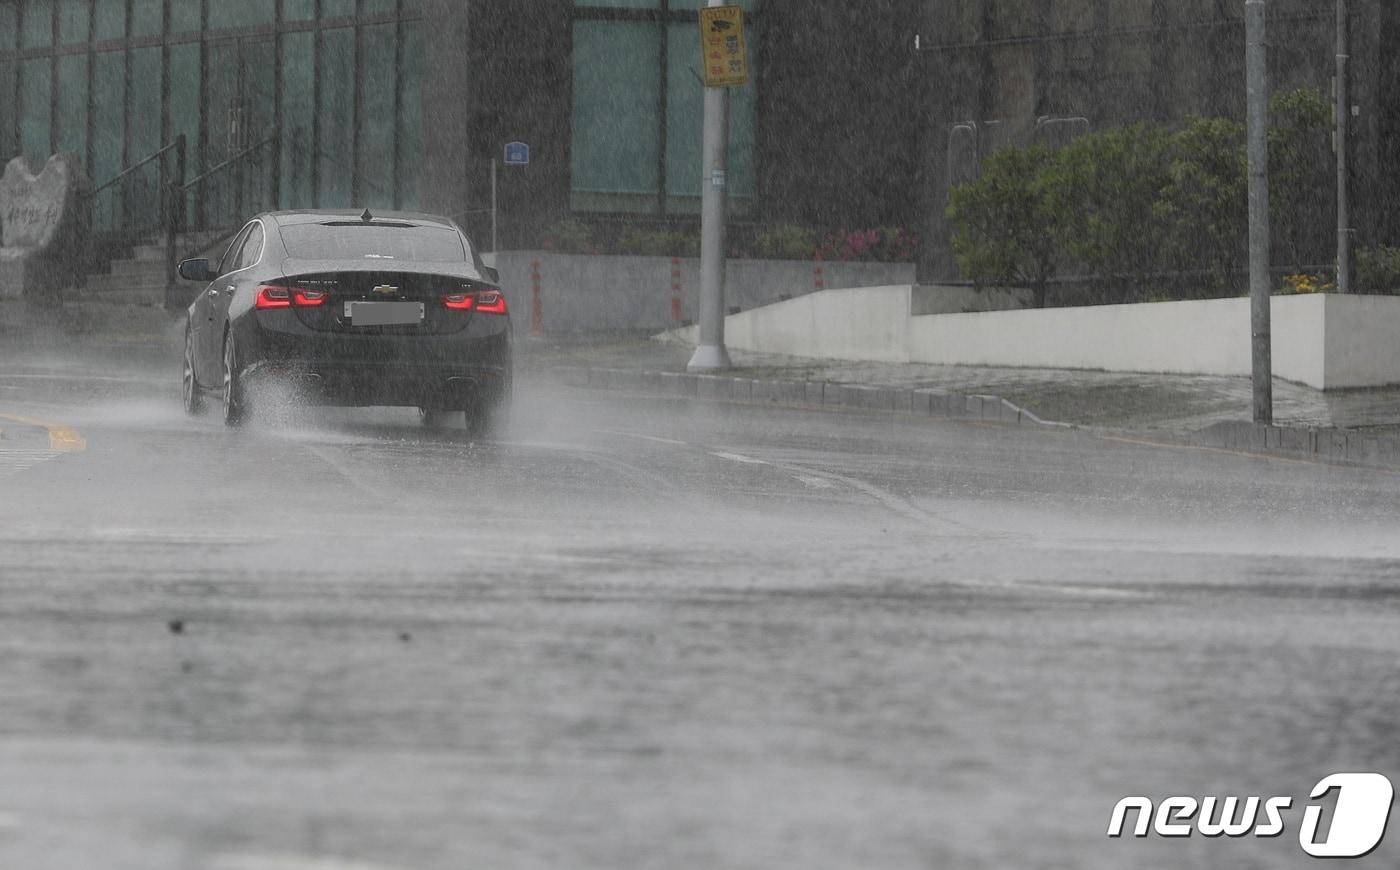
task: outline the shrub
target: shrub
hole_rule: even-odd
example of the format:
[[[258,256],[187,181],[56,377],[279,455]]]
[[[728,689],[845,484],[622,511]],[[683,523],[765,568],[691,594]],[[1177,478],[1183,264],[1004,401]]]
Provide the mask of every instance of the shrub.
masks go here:
[[[1400,295],[1400,247],[1380,246],[1372,248],[1355,250],[1354,258],[1356,289],[1362,293],[1378,295]]]
[[[1038,146],[1027,149],[1004,148],[987,157],[979,180],[952,189],[947,214],[953,230],[953,255],[963,274],[980,288],[989,285],[1028,285],[1034,288],[1036,307],[1044,307],[1048,282],[1054,274],[1061,250],[1059,217],[1046,190],[1046,170],[1055,155],[1049,149]]]
[[[1328,276],[1304,273],[1285,275],[1283,285],[1278,292],[1278,295],[1307,295],[1332,292],[1336,290],[1336,284]]]
[[[1167,221],[1157,205],[1171,184],[1171,135],[1165,132],[1134,124],[1085,135],[1059,150],[1047,167],[1048,174],[1043,182],[1055,220],[1049,229],[1060,238],[1064,251],[1100,282],[1102,302],[1130,301],[1118,287],[1141,291],[1148,275],[1163,268],[1166,262],[1162,242],[1167,232]]]
[[[918,236],[901,228],[888,227],[870,229],[846,230],[826,234],[812,256],[831,261],[906,262],[913,260],[917,255],[920,240]]]
[[[655,230],[629,226],[623,229],[618,244],[618,252],[625,255],[642,256],[695,257],[699,255],[701,241],[698,234],[679,231]]]
[[[593,231],[590,225],[580,220],[570,218],[557,222],[546,229],[542,246],[547,250],[563,253],[588,254],[598,254],[598,245],[594,238]]]
[[[789,225],[782,225],[765,230],[756,237],[754,248],[756,255],[762,258],[805,260],[812,258],[817,246],[817,233],[811,229]]]
[[[1332,237],[1328,229],[1336,212],[1328,210],[1335,203],[1329,202],[1320,210],[1316,204],[1316,192],[1328,188],[1332,163],[1328,132],[1332,123],[1333,107],[1320,90],[1303,88],[1276,94],[1270,101],[1271,123],[1269,135],[1270,185],[1270,214],[1274,230],[1295,270],[1301,274],[1305,260],[1320,253],[1309,245],[1309,240],[1323,241]]]
[[[1169,261],[1178,269],[1203,269],[1209,273],[1209,289],[1218,295],[1229,291],[1247,250],[1248,222],[1248,179],[1244,124],[1229,119],[1192,117],[1172,138],[1169,183],[1157,209],[1169,227],[1168,240]]]

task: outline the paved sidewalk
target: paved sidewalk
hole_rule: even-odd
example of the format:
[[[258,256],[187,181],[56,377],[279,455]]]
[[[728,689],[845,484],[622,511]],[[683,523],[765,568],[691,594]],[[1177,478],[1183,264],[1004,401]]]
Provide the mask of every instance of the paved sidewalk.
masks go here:
[[[1252,384],[1244,377],[1131,374],[1070,370],[1030,369],[846,362],[730,352],[736,367],[733,376],[939,390],[952,393],[999,396],[1043,419],[1087,426],[1186,433],[1222,422],[1248,419]],[[1275,413],[1278,424],[1299,427],[1357,429],[1400,432],[1400,387],[1324,393],[1301,385],[1275,380]],[[683,372],[691,352],[690,347],[642,338],[617,337],[585,342],[522,341],[522,365],[541,370],[583,367]]]

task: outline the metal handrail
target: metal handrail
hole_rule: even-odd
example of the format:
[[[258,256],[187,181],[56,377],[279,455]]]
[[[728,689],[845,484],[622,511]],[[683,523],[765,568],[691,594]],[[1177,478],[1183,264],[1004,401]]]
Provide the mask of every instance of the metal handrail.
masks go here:
[[[179,190],[187,192],[193,189],[215,175],[243,160],[253,153],[260,150],[267,145],[278,140],[280,134],[278,129],[274,127],[267,137],[197,176],[186,183],[179,186]]]
[[[124,178],[150,163],[162,158],[165,154],[178,148],[183,137],[179,137],[140,161],[124,169],[110,180],[86,192],[87,197],[95,197],[100,193],[114,186]]]

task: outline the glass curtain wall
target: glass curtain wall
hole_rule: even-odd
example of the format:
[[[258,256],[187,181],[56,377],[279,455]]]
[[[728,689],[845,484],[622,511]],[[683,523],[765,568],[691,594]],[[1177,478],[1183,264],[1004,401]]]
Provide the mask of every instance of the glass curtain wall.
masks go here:
[[[270,207],[417,207],[422,0],[0,0],[0,160],[22,153],[37,167],[58,150],[78,154],[95,185],[102,185],[182,135],[187,138],[187,180],[207,175],[189,196],[187,221],[193,228],[237,225],[252,211]],[[100,230],[134,229],[143,217],[159,211],[159,163],[130,175],[97,204],[94,218]]]
[[[703,95],[697,10],[704,0],[575,0],[573,31],[573,102],[571,164],[571,207],[576,211],[658,215],[696,214],[701,210]],[[757,0],[742,0],[749,32],[751,83],[731,90],[729,193],[732,213],[742,215],[752,211],[754,191],[754,71],[758,68],[757,39],[753,38]]]

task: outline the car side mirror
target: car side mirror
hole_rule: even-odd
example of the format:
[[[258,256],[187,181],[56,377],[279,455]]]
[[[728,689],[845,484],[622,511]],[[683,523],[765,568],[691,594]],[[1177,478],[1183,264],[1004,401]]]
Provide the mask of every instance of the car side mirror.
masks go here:
[[[495,267],[489,266],[482,266],[482,271],[485,277],[491,282],[499,286],[500,280],[499,270]]]
[[[196,259],[188,259],[179,263],[178,272],[182,279],[194,282],[207,282],[213,280],[216,276],[211,271],[210,261],[204,257]]]

